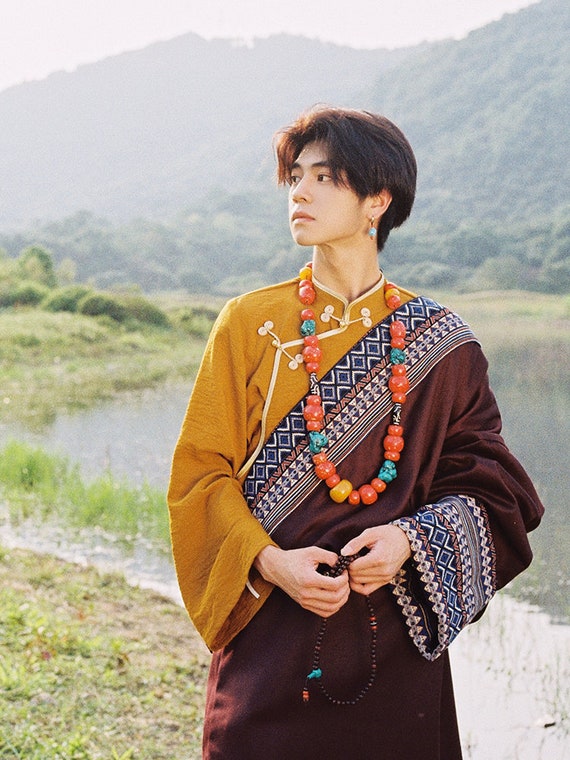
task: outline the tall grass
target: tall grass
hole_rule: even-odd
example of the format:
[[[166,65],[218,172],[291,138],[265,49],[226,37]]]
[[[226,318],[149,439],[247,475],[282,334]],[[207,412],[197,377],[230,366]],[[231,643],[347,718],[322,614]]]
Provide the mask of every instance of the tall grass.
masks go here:
[[[79,466],[70,464],[66,457],[46,453],[43,449],[11,440],[0,453],[0,487],[8,503],[11,519],[15,521],[29,518],[52,519],[67,526],[76,527],[97,527],[118,537],[127,539],[142,536],[166,549],[169,540],[167,512],[163,493],[144,482],[136,488],[106,472],[92,481],[86,482],[80,473]]]

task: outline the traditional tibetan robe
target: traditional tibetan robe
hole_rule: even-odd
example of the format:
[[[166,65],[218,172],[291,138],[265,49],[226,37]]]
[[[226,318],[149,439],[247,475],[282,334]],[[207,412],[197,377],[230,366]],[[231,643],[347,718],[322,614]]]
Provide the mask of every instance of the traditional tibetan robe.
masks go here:
[[[392,313],[384,302],[382,282],[351,303],[314,281],[318,297],[313,305],[323,354],[319,377],[328,441],[327,454],[342,476],[357,486],[375,477],[383,459],[383,444],[393,405],[388,385],[390,374],[390,322],[396,318],[406,325],[406,364],[410,387],[402,413],[405,443],[395,478],[374,504],[353,506],[331,502],[328,486],[315,475],[302,412],[309,379],[299,355],[302,345],[296,280],[238,297],[227,304],[214,327],[194,387],[173,460],[169,497],[173,551],[181,592],[193,622],[214,654],[209,677],[204,735],[204,758],[230,760],[293,759],[457,760],[461,755],[447,647],[463,627],[481,615],[492,596],[532,561],[526,533],[538,524],[543,510],[531,482],[502,439],[500,415],[487,380],[487,363],[471,330],[456,314],[428,299],[402,291],[402,306]],[[257,553],[271,543],[287,549],[316,545],[335,552],[368,527],[396,523],[408,535],[413,555],[392,582],[366,598],[353,592],[342,609],[326,621],[324,633],[321,620],[263,579],[252,566]],[[307,684],[310,700],[301,698]],[[319,672],[314,675],[317,649]],[[377,621],[372,630],[371,609]]]

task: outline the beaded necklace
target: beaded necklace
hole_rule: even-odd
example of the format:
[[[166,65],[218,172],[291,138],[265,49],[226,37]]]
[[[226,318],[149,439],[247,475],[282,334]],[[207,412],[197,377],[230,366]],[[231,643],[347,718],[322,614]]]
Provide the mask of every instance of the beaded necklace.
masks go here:
[[[397,475],[396,464],[404,447],[403,428],[401,424],[401,413],[409,386],[405,365],[406,355],[404,351],[406,330],[405,326],[400,320],[394,320],[390,323],[391,349],[390,353],[391,373],[388,384],[393,400],[392,418],[383,441],[384,459],[376,477],[355,489],[351,481],[341,478],[336,467],[327,457],[326,450],[328,439],[324,432],[324,413],[318,377],[322,352],[319,346],[319,338],[316,333],[316,319],[312,309],[304,308],[301,312],[301,324],[300,331],[304,341],[302,354],[306,370],[309,374],[309,393],[306,397],[303,414],[309,439],[309,444],[316,475],[328,485],[331,500],[339,504],[347,500],[350,505],[356,506],[361,503],[368,505],[374,503],[387,486]],[[312,263],[308,264],[300,270],[299,300],[307,308],[315,301],[316,293],[312,281]],[[401,305],[400,291],[391,282],[384,285],[384,294],[388,308],[395,309]]]
[[[346,501],[352,506],[373,504],[391,481],[397,477],[396,463],[404,446],[401,412],[409,386],[405,364],[405,326],[400,320],[393,320],[390,324],[391,349],[390,353],[391,373],[388,384],[392,396],[393,406],[391,420],[383,441],[384,459],[376,477],[356,489],[349,480],[340,478],[335,465],[327,458],[326,449],[328,439],[324,432],[324,415],[318,376],[322,355],[316,330],[316,320],[314,312],[309,308],[315,300],[316,294],[312,281],[312,264],[308,263],[300,270],[299,299],[304,307],[301,313],[301,325],[300,330],[304,343],[302,354],[306,370],[309,374],[309,392],[306,398],[303,412],[316,476],[327,484],[331,500],[339,504]],[[327,618],[322,618],[313,653],[312,669],[306,678],[302,694],[303,702],[309,703],[309,682],[316,680],[323,695],[335,705],[352,705],[358,703],[366,694],[375,681],[377,672],[377,619],[369,597],[365,596],[368,612],[370,635],[370,672],[367,682],[353,699],[340,699],[332,696],[322,683],[321,650],[327,626]],[[361,554],[346,556],[339,555],[337,563],[332,568],[328,567],[320,571],[325,575],[337,577]],[[400,292],[393,283],[386,283],[384,287],[384,297],[389,308],[395,310],[401,305]]]

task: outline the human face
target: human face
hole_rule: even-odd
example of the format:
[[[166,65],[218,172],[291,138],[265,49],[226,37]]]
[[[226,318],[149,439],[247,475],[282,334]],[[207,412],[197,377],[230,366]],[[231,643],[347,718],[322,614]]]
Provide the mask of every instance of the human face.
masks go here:
[[[370,226],[366,205],[351,188],[334,182],[328,161],[326,148],[322,143],[315,142],[307,144],[291,168],[289,199],[289,216],[291,233],[296,243],[303,246],[316,246],[352,248],[356,245],[362,246],[367,240],[367,231]]]

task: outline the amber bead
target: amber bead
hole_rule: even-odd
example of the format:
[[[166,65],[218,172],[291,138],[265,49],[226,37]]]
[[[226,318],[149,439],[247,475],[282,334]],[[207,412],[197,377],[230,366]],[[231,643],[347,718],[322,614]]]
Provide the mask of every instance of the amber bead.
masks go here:
[[[343,479],[335,486],[330,490],[330,496],[333,501],[340,503],[346,500],[352,492],[353,488],[352,484],[347,480]]]
[[[385,290],[385,299],[388,300],[389,298],[396,297],[400,298],[400,292],[397,288],[393,287]]]
[[[300,269],[299,274],[299,278],[303,281],[310,280],[312,277],[312,268],[307,265],[306,265]]]

